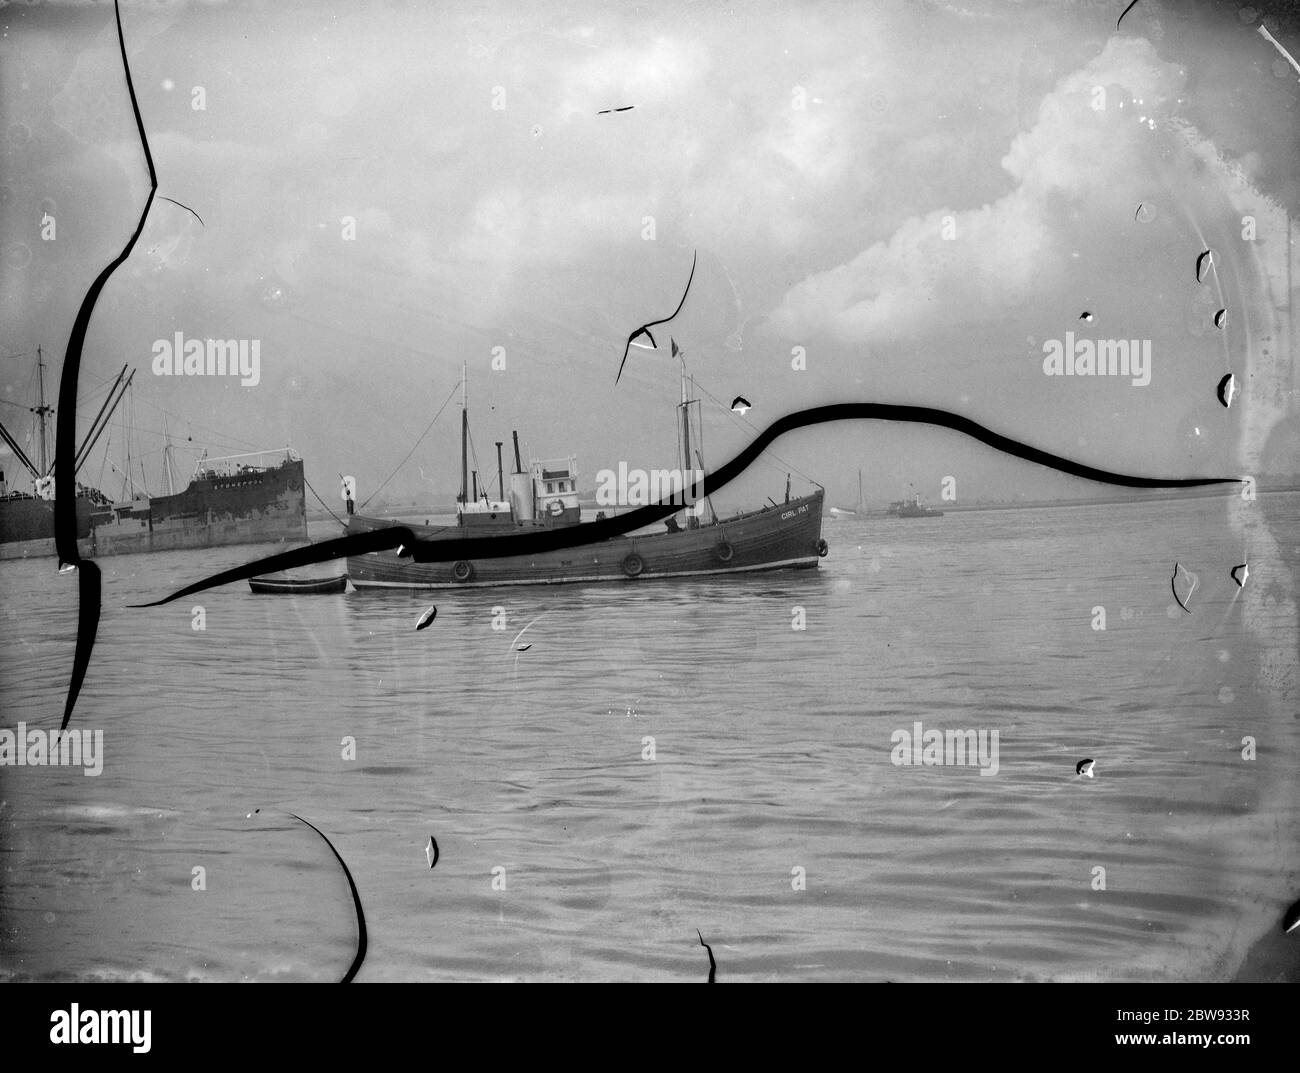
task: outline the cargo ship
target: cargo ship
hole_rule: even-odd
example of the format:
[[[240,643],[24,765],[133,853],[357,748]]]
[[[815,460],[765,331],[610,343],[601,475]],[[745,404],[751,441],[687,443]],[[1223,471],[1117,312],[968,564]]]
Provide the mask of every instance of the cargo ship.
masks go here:
[[[37,346],[37,405],[27,408],[35,417],[35,461],[30,457],[1,420],[0,435],[15,460],[30,480],[30,490],[16,487],[12,473],[0,468],[0,559],[54,556],[54,460],[50,447],[53,408],[46,404],[44,388],[44,366],[42,348]],[[124,367],[111,386],[98,414],[76,454],[74,472],[78,472],[89,452],[102,433],[130,382]],[[103,492],[77,483],[75,490],[75,512],[78,541],[83,550],[88,550],[92,515],[111,501]]]
[[[356,589],[422,589],[641,580],[789,569],[815,569],[829,549],[821,535],[824,489],[791,500],[787,478],[786,501],[721,519],[706,498],[686,504],[654,530],[634,532],[611,539],[535,554],[417,563],[393,550],[348,557],[348,576]],[[533,460],[526,470],[521,464],[517,433],[513,433],[515,466],[507,496],[498,443],[497,499],[479,490],[476,472],[471,483],[468,465],[468,413],[462,377],[461,485],[454,526],[408,525],[419,541],[447,542],[580,525],[576,458]],[[691,407],[699,402],[688,397],[683,360],[682,403],[678,406],[683,460],[702,460],[691,452]],[[351,514],[346,528],[349,535],[393,526],[392,520]],[[677,474],[698,473],[688,462]],[[692,482],[687,479],[677,487],[684,492]]]
[[[305,483],[302,459],[291,449],[210,458],[203,453],[186,488],[174,492],[171,440],[164,448],[164,475],[171,494],[151,496],[137,492],[132,483],[130,497],[116,502],[101,491],[78,484],[75,491],[78,547],[83,558],[251,543],[307,542]],[[32,480],[32,491],[11,489],[0,470],[0,559],[54,556],[54,462],[49,450],[51,408],[45,404],[43,380],[44,362],[38,346],[38,405],[30,409],[36,416],[36,461],[32,461],[9,430],[0,423],[0,435]],[[74,472],[79,472],[132,383],[134,372],[122,367],[75,457]]]
[[[186,488],[176,494],[134,498],[94,512],[90,518],[91,557],[255,543],[307,542],[305,483],[302,459],[290,448],[280,450],[200,459]]]

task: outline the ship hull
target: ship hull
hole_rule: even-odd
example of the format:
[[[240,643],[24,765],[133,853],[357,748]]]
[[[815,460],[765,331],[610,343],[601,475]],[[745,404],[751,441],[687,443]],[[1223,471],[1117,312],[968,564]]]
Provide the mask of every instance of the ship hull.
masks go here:
[[[54,502],[32,497],[0,498],[0,559],[53,556],[55,552],[54,539]],[[91,530],[91,515],[98,508],[87,496],[78,496],[75,501],[78,542],[81,549],[89,547],[86,542]]]
[[[295,459],[271,470],[225,477],[196,479],[180,494],[151,498],[146,515],[135,514],[109,524],[97,524],[92,527],[93,557],[248,544],[307,541],[307,532],[303,462]]]
[[[418,564],[391,551],[348,557],[348,576],[357,589],[404,588],[408,589],[465,588],[513,585],[631,581],[790,569],[816,569],[820,557],[823,493],[819,491],[813,495],[694,529],[626,536],[540,554]],[[454,542],[466,538],[460,531],[409,526],[419,539]],[[349,534],[389,527],[393,522],[357,516],[350,519]]]

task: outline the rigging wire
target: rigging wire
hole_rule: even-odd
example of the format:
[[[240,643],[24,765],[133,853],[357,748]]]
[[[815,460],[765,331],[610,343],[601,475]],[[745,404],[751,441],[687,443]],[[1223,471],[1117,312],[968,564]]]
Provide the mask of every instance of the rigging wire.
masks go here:
[[[737,414],[728,406],[696,381],[695,387],[710,398],[720,409],[731,415],[733,419],[742,423],[748,431],[756,435],[761,431],[749,420]],[[817,481],[769,449],[762,454],[769,456],[810,483],[819,486]]]
[[[343,521],[321,497],[306,478],[304,472],[304,482],[308,488],[321,504],[334,518],[338,522],[346,528],[347,523]]]
[[[358,510],[363,509],[367,503],[384,488],[413,454],[432,428],[434,424],[461,385],[458,381],[444,402],[419,438],[407,454],[389,475],[364,502],[359,505]]]

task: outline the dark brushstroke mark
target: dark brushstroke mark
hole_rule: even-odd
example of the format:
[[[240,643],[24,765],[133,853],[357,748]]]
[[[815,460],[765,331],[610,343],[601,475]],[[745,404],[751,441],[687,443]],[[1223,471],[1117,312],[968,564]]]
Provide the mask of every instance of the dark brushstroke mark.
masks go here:
[[[1248,564],[1242,563],[1232,568],[1230,575],[1239,588],[1244,588],[1244,584],[1249,575]],[[1237,577],[1240,570],[1241,576]]]
[[[415,627],[417,631],[427,628],[436,618],[437,610],[436,606],[430,606],[419,618]]]
[[[643,327],[633,334],[630,338],[628,344],[629,346],[636,346],[642,349],[657,349],[657,343],[648,329]],[[643,335],[650,340],[650,346],[648,347],[633,341]]]
[[[708,953],[710,966],[708,979],[708,983],[715,983],[716,964],[711,946],[703,941],[702,935],[697,928],[697,935],[699,938],[700,945],[704,947]]]
[[[1176,582],[1180,571],[1185,574],[1191,579],[1191,584],[1188,590],[1187,597],[1189,599],[1194,591],[1198,581],[1198,577],[1176,562],[1174,574],[1171,578],[1171,590],[1180,607],[1186,612],[1190,614],[1190,610],[1179,596],[1176,586]]]
[[[1080,761],[1076,766],[1076,775],[1089,777],[1090,778],[1094,777],[1093,771],[1095,763],[1093,759],[1089,758]]]
[[[1289,933],[1297,928],[1300,923],[1300,900],[1289,908],[1284,916],[1282,924],[1284,933]]]
[[[279,570],[305,566],[345,556],[399,548],[415,562],[449,562],[462,559],[492,559],[559,550],[611,539],[655,523],[682,509],[675,495],[664,501],[630,510],[618,516],[536,533],[420,542],[407,527],[395,527],[342,537],[261,559],[199,581],[155,602],[134,607],[156,607],[206,589]],[[844,403],[806,409],[785,416],[763,430],[740,454],[690,488],[696,500],[718,492],[756,461],[779,437],[803,427],[844,420],[883,420],[934,425],[962,433],[1000,452],[1086,480],[1132,488],[1178,488],[1240,483],[1239,477],[1154,478],[1128,475],[1098,469],[1010,439],[960,415],[929,407],[881,403]]]
[[[101,572],[97,565],[91,560],[80,560],[75,564],[78,574],[78,593],[79,597],[78,626],[74,651],[74,659],[62,721],[61,730],[66,730],[76,701],[87,673],[101,615]]]
[[[636,106],[625,106],[616,108],[599,110],[596,114],[601,115],[620,112],[625,112],[633,109]]]
[[[1203,282],[1203,273],[1205,269],[1213,264],[1211,249],[1205,249],[1198,257],[1196,263],[1196,279],[1198,283]]]
[[[1226,321],[1226,309],[1219,309],[1214,316],[1214,324],[1216,328],[1222,329]]]
[[[281,553],[221,573],[173,594],[165,599],[133,607],[148,607],[157,606],[199,591],[281,570],[286,570],[329,561],[337,558],[397,548],[400,554],[410,545],[415,544],[415,537],[409,528],[399,526],[341,537]]]
[[[358,928],[358,939],[357,952],[352,963],[340,983],[349,983],[354,979],[364,959],[367,948],[367,932],[361,900],[349,869],[343,859],[327,836],[316,826],[295,813],[286,813],[305,824],[318,834],[330,848],[343,870],[350,888],[356,912]]]
[[[1235,394],[1235,379],[1233,373],[1228,373],[1220,381],[1217,388],[1217,396],[1222,405],[1226,408],[1230,407],[1232,399]]]
[[[440,856],[439,848],[435,837],[430,834],[429,843],[426,847],[426,856],[428,860],[430,870],[435,866]]]
[[[1128,13],[1140,0],[1132,0],[1123,11],[1117,20],[1116,27],[1117,31],[1122,20]]]
[[[743,416],[753,406],[744,397],[738,396],[732,401],[731,410],[739,413]]]
[[[159,199],[162,200],[167,201],[184,209],[189,212],[198,220],[201,225],[205,227],[205,225],[201,218],[195,211],[184,204],[167,197],[159,195]]]
[[[516,647],[516,651],[521,652],[525,652],[532,648],[532,643],[527,643]]]
[[[119,5],[115,0],[115,13],[122,63],[134,117],[149,172],[150,191],[133,234],[116,258],[99,273],[86,293],[76,316],[65,354],[56,413],[57,427],[56,436],[54,525],[56,550],[60,564],[79,567],[79,600],[77,633],[73,665],[61,728],[66,729],[86,674],[97,634],[101,607],[100,572],[97,566],[81,559],[77,545],[76,488],[74,459],[76,454],[76,412],[81,356],[91,317],[101,291],[114,271],[127,259],[141,235],[157,189],[157,176],[134,89],[126,52]]]
[[[648,322],[629,335],[618,373],[616,377],[616,385],[621,375],[631,346],[634,340],[643,334],[648,336],[654,345],[653,337],[649,334],[649,328],[655,325],[667,323],[676,317],[683,307],[690,288],[696,266],[698,250],[693,256],[692,267],[685,290],[678,305],[672,314],[665,318]]]

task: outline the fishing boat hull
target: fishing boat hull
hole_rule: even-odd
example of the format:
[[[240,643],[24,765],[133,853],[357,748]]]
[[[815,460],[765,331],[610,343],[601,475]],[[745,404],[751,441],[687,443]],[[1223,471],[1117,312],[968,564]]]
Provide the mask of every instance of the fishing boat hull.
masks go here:
[[[631,581],[789,569],[815,569],[827,549],[821,535],[824,493],[820,490],[812,495],[696,528],[627,535],[600,542],[529,555],[417,563],[390,550],[347,558],[348,576],[356,588],[397,588],[420,589],[485,587],[509,585]],[[451,542],[467,538],[460,530],[409,526],[419,539]],[[353,534],[391,526],[391,521],[355,516],[349,520],[348,533]]]

